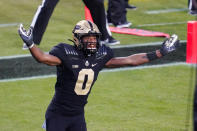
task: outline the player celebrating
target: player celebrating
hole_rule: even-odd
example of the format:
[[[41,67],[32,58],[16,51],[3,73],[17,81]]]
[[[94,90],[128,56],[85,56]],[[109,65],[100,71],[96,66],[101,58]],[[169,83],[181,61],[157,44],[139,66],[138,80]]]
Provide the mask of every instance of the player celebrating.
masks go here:
[[[179,43],[178,37],[175,34],[168,39],[162,44],[161,49],[148,53],[144,53],[136,54],[125,57],[113,57],[113,51],[108,47],[104,45],[100,45],[100,38],[101,34],[96,25],[91,22],[86,20],[82,20],[76,24],[73,30],[73,38],[74,46],[72,45],[61,43],[53,47],[53,49],[47,54],[42,51],[35,45],[34,46],[32,31],[33,33],[33,27],[26,31],[21,24],[18,31],[20,36],[24,42],[28,47],[33,57],[39,62],[49,65],[57,67],[57,81],[55,85],[55,94],[46,112],[46,127],[47,131],[86,131],[86,124],[84,116],[84,107],[87,102],[87,99],[93,85],[96,80],[99,73],[104,67],[112,68],[116,67],[129,66],[135,66],[143,64],[151,61],[161,57],[175,50]]]

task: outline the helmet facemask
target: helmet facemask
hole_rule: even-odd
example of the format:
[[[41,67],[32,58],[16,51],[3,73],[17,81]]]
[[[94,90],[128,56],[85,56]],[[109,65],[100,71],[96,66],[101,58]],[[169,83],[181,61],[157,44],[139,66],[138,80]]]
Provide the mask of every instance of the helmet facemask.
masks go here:
[[[96,53],[100,45],[100,38],[101,34],[97,27],[94,23],[91,22],[86,20],[81,20],[83,21],[78,22],[73,30],[73,35],[74,43],[78,50],[82,51],[86,56],[90,56]],[[93,39],[95,40],[90,40]]]
[[[89,35],[85,34],[87,35],[82,35],[79,39],[80,44],[78,45],[78,49],[79,49],[84,52],[85,55],[90,55],[88,56],[92,55],[97,52],[97,51],[100,46],[99,42],[100,36],[97,34],[87,34]],[[95,39],[95,41],[91,41],[89,40],[83,41],[86,39],[88,39],[88,37],[92,37],[90,38],[94,37]]]

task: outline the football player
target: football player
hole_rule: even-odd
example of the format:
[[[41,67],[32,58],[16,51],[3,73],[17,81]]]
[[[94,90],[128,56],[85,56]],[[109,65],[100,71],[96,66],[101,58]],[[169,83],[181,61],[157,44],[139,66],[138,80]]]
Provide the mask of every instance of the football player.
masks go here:
[[[197,0],[188,0],[189,14],[194,15],[196,15],[197,17]]]
[[[31,25],[34,29],[33,32],[34,37],[33,38],[34,43],[39,45],[41,41],[43,36],[46,29],[51,16],[52,15],[55,8],[59,1],[60,0],[42,0],[42,3],[38,8],[33,18]],[[91,13],[92,17],[94,21],[97,25],[99,29],[102,34],[101,38],[101,42],[105,44],[112,45],[118,44],[121,42],[113,38],[106,22],[105,10],[104,5],[104,0],[83,0],[83,2],[89,9]],[[26,49],[26,45],[24,44],[23,48]]]
[[[55,86],[55,92],[54,96],[49,105],[45,115],[46,119],[46,127],[47,131],[86,131],[86,124],[84,116],[84,107],[87,102],[88,95],[91,91],[91,88],[94,84],[100,71],[105,67],[112,68],[116,67],[129,66],[135,66],[143,64],[151,61],[161,57],[175,50],[179,43],[178,37],[177,35],[173,35],[162,44],[161,49],[148,53],[141,53],[132,55],[125,57],[113,57],[113,51],[108,47],[104,45],[100,45],[100,38],[101,34],[95,23],[86,20],[82,20],[77,23],[72,31],[73,35],[73,40],[74,45],[67,44],[61,43],[53,47],[49,54],[45,53],[36,46],[33,41],[33,27],[26,31],[21,23],[18,32],[24,43],[28,46],[29,50],[34,58],[39,62],[52,66],[56,66],[57,70],[57,80]]]

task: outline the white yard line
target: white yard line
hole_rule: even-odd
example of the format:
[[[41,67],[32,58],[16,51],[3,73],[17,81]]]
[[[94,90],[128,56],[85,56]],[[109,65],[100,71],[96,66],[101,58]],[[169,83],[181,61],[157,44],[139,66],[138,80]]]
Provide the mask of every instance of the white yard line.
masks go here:
[[[176,62],[174,63],[167,64],[153,65],[146,66],[132,67],[117,68],[113,69],[105,69],[101,71],[101,73],[110,72],[126,71],[129,70],[138,70],[143,69],[154,68],[167,67],[172,66],[183,65],[192,66],[189,64],[184,63],[186,62]],[[42,79],[47,78],[56,77],[56,75],[42,75],[42,76],[26,77],[22,78],[8,79],[0,80],[0,82],[11,82],[25,80],[38,79]]]
[[[157,45],[161,45],[162,42],[154,42],[150,43],[142,43],[130,45],[120,45],[114,46],[110,46],[110,48],[115,49],[128,48],[136,47],[149,46]]]
[[[0,60],[10,59],[19,58],[30,57],[32,55],[28,54],[25,54],[27,55],[21,55],[7,56],[2,56],[1,55]]]
[[[162,23],[152,24],[148,24],[138,25],[135,27],[142,27],[155,26],[159,26],[172,25],[185,24],[188,22],[174,22],[172,23]]]
[[[173,8],[174,9],[171,9],[157,10],[147,11],[144,13],[149,14],[154,14],[167,13],[176,12],[185,11],[189,10],[187,8],[183,8],[177,9]]]
[[[54,75],[48,75],[36,76],[28,77],[18,78],[10,79],[6,79],[0,80],[0,82],[9,82],[16,81],[25,80],[38,79],[42,79],[47,78],[56,77],[55,73]]]
[[[0,24],[0,27],[7,27],[18,26],[20,24],[18,23],[8,23],[6,24]]]
[[[175,63],[162,64],[154,65],[150,65],[135,67],[127,67],[121,68],[109,69],[105,69],[102,71],[100,72],[116,72],[120,71],[135,70],[145,69],[154,68],[167,67],[171,66],[184,65],[188,65],[188,66],[190,65],[184,62],[173,62]]]
[[[123,45],[119,45],[115,46],[117,45],[113,46],[110,46],[110,48],[115,49],[119,48],[117,49],[126,48],[139,47],[148,46],[161,45],[162,43],[162,41],[160,41],[156,42],[144,43],[133,44]],[[180,43],[185,43],[188,41],[184,40],[181,40]]]
[[[111,46],[112,49],[121,48],[137,47],[142,46],[150,46],[155,45],[159,45],[163,42],[155,42],[151,43],[147,43],[143,44],[142,42],[142,44],[128,45],[115,46]],[[31,55],[29,54],[23,54],[25,55],[20,55],[6,56],[0,56],[0,60],[11,59],[20,58],[27,57],[31,57]],[[44,53],[49,53],[47,52],[46,52]]]
[[[148,43],[142,43],[130,45],[125,45],[111,46],[110,48],[114,49],[121,48],[126,48],[137,47],[146,46],[161,45],[162,43],[162,41],[158,42],[154,42]],[[25,55],[20,55],[6,56],[0,56],[0,60],[11,59],[20,58],[27,57],[31,57],[31,54],[23,54]],[[184,40],[179,41],[182,43],[186,43],[188,41]],[[47,53],[49,52],[44,52]]]
[[[6,56],[2,56],[1,55],[0,60],[11,59],[19,58],[32,57],[32,55],[30,54],[23,54],[25,55],[20,55]],[[49,52],[44,52],[47,53]]]

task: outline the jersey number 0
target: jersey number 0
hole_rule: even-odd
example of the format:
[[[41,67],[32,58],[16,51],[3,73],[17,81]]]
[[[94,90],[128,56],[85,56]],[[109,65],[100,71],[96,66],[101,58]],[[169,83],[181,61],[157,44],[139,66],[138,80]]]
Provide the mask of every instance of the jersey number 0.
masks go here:
[[[94,71],[91,69],[82,69],[79,73],[77,82],[76,83],[75,88],[74,90],[77,95],[87,95],[90,89],[93,82],[94,76]],[[85,81],[85,77],[87,76],[87,83],[86,81],[84,89],[82,89],[83,85]]]

